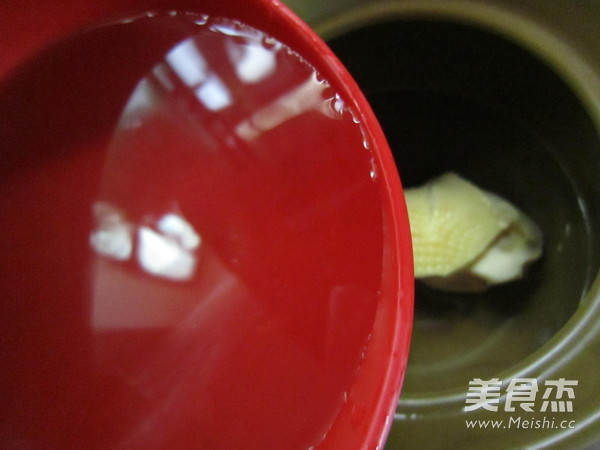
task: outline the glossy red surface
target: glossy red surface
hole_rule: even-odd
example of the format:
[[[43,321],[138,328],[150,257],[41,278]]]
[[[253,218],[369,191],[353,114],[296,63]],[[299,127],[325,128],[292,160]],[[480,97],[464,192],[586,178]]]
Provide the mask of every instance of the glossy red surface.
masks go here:
[[[98,2],[4,3],[0,11],[11,37],[0,49],[4,61],[0,91],[0,202],[4,219],[0,227],[1,265],[0,442],[26,448],[349,448],[376,445],[386,436],[406,362],[412,315],[412,272],[408,223],[394,164],[380,129],[358,88],[323,44],[287,10],[274,2]],[[261,27],[268,35],[219,15]]]

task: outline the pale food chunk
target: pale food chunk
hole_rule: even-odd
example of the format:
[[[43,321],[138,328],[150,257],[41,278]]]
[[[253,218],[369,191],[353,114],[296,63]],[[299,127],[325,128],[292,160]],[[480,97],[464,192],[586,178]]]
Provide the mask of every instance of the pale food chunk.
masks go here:
[[[411,227],[415,269],[415,277],[437,288],[453,291],[483,291],[489,286],[521,278],[529,264],[540,257],[542,252],[542,235],[536,224],[510,203],[494,194],[484,191],[455,173],[449,172],[419,187],[409,189],[405,192]]]

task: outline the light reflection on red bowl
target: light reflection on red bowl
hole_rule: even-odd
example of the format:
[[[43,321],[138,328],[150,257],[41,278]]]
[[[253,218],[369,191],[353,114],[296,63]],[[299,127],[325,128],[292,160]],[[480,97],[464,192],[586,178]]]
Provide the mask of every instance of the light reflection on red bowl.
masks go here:
[[[412,317],[412,267],[408,223],[394,162],[377,122],[356,85],[328,49],[294,16],[277,2],[257,0],[243,3],[173,1],[4,3],[0,16],[10,39],[4,43],[0,105],[1,202],[4,218],[0,231],[2,247],[2,379],[1,440],[15,446],[61,448],[261,448],[358,447],[380,444],[387,432],[405,368]]]

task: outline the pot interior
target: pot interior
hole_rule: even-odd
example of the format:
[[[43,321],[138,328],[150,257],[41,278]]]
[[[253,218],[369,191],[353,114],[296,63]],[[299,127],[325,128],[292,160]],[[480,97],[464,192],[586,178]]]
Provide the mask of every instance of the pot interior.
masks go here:
[[[411,187],[449,170],[456,172],[483,188],[499,194],[519,207],[539,225],[544,235],[544,254],[524,279],[491,289],[482,294],[452,294],[435,291],[417,282],[414,331],[410,358],[402,397],[441,395],[457,389],[465,390],[473,377],[488,379],[515,370],[535,355],[569,320],[585,298],[586,293],[598,270],[599,185],[600,149],[597,132],[584,107],[567,83],[548,65],[522,46],[482,28],[451,21],[416,18],[387,18],[382,21],[344,29],[329,38],[328,44],[347,67],[367,96],[384,130],[394,154],[404,187]]]

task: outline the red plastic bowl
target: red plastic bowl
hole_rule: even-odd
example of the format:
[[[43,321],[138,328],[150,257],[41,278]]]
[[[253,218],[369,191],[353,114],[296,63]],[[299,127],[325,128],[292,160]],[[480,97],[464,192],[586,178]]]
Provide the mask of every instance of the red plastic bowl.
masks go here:
[[[382,445],[391,421],[406,364],[412,320],[413,279],[409,229],[400,183],[389,148],[372,112],[353,80],[326,46],[291,12],[274,0],[214,1],[63,1],[26,2],[10,0],[0,4],[0,160],[1,254],[0,441],[9,448],[369,448]],[[243,66],[244,54],[261,55],[260,65]]]

